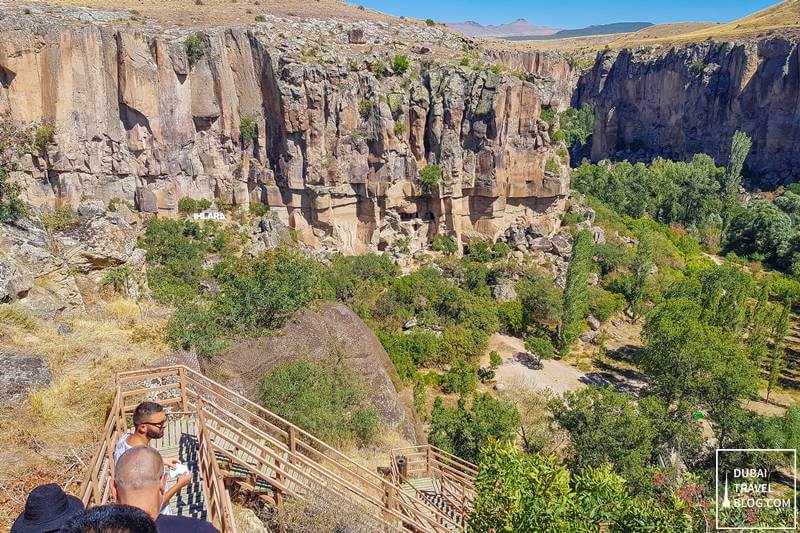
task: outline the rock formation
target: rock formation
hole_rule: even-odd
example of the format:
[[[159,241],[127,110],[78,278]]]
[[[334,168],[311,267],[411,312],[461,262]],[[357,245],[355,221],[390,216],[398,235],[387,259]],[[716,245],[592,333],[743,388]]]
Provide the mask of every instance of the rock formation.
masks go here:
[[[254,401],[259,401],[260,380],[263,375],[278,364],[305,358],[319,359],[328,357],[334,352],[340,356],[342,363],[364,379],[369,390],[369,399],[375,406],[384,423],[399,430],[410,441],[415,441],[414,417],[398,396],[397,387],[402,386],[396,370],[377,337],[357,315],[343,304],[331,302],[321,302],[317,309],[308,309],[298,312],[289,323],[273,336],[245,340],[232,347],[230,351],[213,359],[204,370],[212,378],[219,379]]]
[[[752,137],[754,143],[745,167],[756,185],[768,186],[797,180],[800,163],[800,61],[797,42],[778,38],[733,44],[708,42],[663,51],[643,49],[601,53],[598,57],[595,66],[581,78],[574,99],[575,106],[587,103],[595,105],[596,121],[591,154],[594,160],[611,156],[647,159],[657,156],[687,160],[694,153],[708,153],[721,165],[728,162],[731,137],[736,130],[742,130]]]
[[[137,248],[138,229],[135,216],[123,205],[115,212],[107,212],[101,207],[91,204],[82,204],[74,221],[62,228],[47,230],[35,216],[12,224],[0,224],[0,303],[19,302],[39,317],[53,318],[66,311],[81,311],[89,300],[101,290],[115,290],[135,298],[146,285],[144,250]],[[117,273],[116,287],[104,287],[109,268],[122,267]],[[125,217],[133,218],[133,225]]]
[[[553,80],[542,76],[533,83],[491,69],[490,62],[477,69],[459,66],[457,56],[468,41],[450,43],[454,57],[434,56],[424,44],[443,40],[445,30],[406,23],[389,28],[373,22],[347,23],[334,20],[289,21],[272,16],[250,29],[208,29],[192,34],[177,28],[130,27],[112,22],[70,23],[68,7],[62,17],[4,16],[0,47],[0,112],[21,123],[51,123],[56,137],[45,155],[23,157],[12,177],[23,185],[26,202],[42,206],[76,205],[84,198],[128,200],[145,213],[175,214],[180,197],[203,198],[244,207],[263,202],[309,244],[333,246],[346,253],[381,250],[401,238],[418,248],[439,231],[458,237],[473,231],[493,239],[513,223],[540,223],[551,232],[558,228],[557,213],[568,190],[568,167],[555,156],[549,125],[539,119],[540,108],[565,93]],[[440,184],[425,188],[418,180],[420,168],[437,164],[444,172]],[[394,68],[394,54],[410,55],[411,69]],[[558,163],[559,172],[544,172],[550,158]]]

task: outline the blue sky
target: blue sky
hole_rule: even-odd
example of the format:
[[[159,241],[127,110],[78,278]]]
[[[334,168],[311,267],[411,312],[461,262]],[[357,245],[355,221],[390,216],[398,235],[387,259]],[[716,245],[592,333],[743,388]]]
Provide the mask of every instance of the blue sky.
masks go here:
[[[431,18],[440,22],[472,20],[485,24],[507,23],[518,18],[525,18],[535,24],[563,28],[577,28],[590,25],[626,21],[644,21],[656,23],[687,21],[702,21],[725,22],[736,19],[776,3],[779,0],[526,0],[496,0],[486,1],[442,0],[350,0],[355,3],[394,15],[403,15],[420,19]]]

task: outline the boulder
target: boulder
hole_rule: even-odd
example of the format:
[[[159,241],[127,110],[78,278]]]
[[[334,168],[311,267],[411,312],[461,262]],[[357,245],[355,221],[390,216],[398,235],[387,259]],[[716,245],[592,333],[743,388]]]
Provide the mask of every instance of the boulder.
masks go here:
[[[591,315],[587,318],[587,323],[591,329],[593,331],[597,331],[601,328],[601,324],[600,320],[595,317]]]
[[[388,355],[375,335],[357,315],[343,304],[332,302],[323,302],[315,309],[308,309],[298,312],[288,324],[275,334],[268,337],[249,339],[238,342],[226,353],[216,357],[211,361],[201,361],[204,370],[209,376],[222,382],[254,401],[258,401],[261,376],[278,364],[305,358],[318,359],[328,357],[333,350],[343,355],[342,362],[358,375],[363,377],[370,391],[370,400],[375,406],[383,422],[397,429],[409,440],[416,441],[413,412],[401,400],[398,393],[401,381]]]
[[[23,402],[33,390],[47,386],[50,382],[51,376],[46,359],[40,355],[13,353],[0,351],[0,366],[3,370],[0,374],[0,401],[4,405],[17,405]]]
[[[554,251],[561,257],[567,257],[571,254],[572,248],[572,235],[567,231],[562,231],[555,235],[551,240]]]
[[[512,301],[517,299],[517,294],[514,288],[514,285],[510,281],[497,284],[492,287],[492,294],[495,299],[500,302],[505,302]]]

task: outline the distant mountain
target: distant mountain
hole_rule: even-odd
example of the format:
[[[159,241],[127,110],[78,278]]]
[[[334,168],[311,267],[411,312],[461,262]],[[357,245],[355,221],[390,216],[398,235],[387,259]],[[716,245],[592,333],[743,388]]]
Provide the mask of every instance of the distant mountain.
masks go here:
[[[554,34],[559,31],[557,28],[549,28],[532,24],[522,17],[512,22],[506,24],[494,25],[482,25],[474,21],[454,22],[445,24],[450,28],[470,36],[483,37],[505,37],[528,36],[546,36]]]
[[[635,32],[654,25],[648,22],[621,22],[601,25],[594,25],[579,29],[563,30],[550,34],[545,35],[539,34],[513,35],[502,37],[509,40],[540,40],[563,39],[569,38]]]

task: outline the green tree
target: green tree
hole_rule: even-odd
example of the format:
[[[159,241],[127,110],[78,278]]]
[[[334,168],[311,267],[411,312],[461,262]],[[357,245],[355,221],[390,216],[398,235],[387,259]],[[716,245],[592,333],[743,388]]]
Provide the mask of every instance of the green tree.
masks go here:
[[[636,362],[650,380],[649,387],[670,409],[669,417],[676,419],[686,418],[697,409],[703,408],[709,410],[711,421],[717,431],[721,443],[729,431],[726,409],[743,399],[753,395],[756,390],[756,370],[737,337],[726,329],[703,322],[704,309],[699,302],[682,297],[666,299],[648,315],[643,333],[646,348]]]
[[[741,173],[752,144],[751,138],[741,131],[736,131],[732,138],[729,162],[724,175],[722,186],[722,190],[724,201],[724,207],[726,214],[725,219],[729,220],[729,214],[732,208],[738,206],[738,192],[741,185],[742,179]]]
[[[519,414],[513,405],[494,398],[489,394],[477,394],[472,398],[471,406],[467,407],[467,401],[463,396],[455,407],[445,407],[440,396],[436,398],[431,416],[429,443],[469,461],[477,462],[481,448],[493,440],[511,440],[519,423]]]
[[[301,360],[282,363],[263,375],[261,382],[261,400],[264,407],[326,441],[337,443],[354,441],[362,445],[368,443],[377,435],[379,427],[376,409],[368,402],[368,393],[363,379],[345,365],[340,354],[333,353],[327,358],[313,361]]]
[[[482,451],[475,487],[477,494],[470,517],[470,526],[477,531],[510,532],[514,531],[559,532],[594,532],[600,528],[613,532],[635,531],[684,532],[692,530],[692,518],[684,502],[670,494],[662,501],[630,497],[625,487],[625,481],[606,465],[599,468],[587,468],[575,474],[571,482],[570,473],[553,455],[523,454],[509,443],[489,443]]]
[[[551,402],[551,409],[556,422],[569,432],[574,454],[573,464],[580,469],[587,466],[596,467],[609,464],[633,486],[640,487],[650,481],[647,468],[654,457],[657,433],[652,422],[627,395],[608,388],[590,387],[577,392],[567,392],[562,399]]]
[[[654,243],[654,236],[650,231],[645,231],[640,234],[636,254],[634,258],[631,270],[631,281],[630,296],[631,312],[636,319],[643,315],[647,280],[650,275],[653,265]]]
[[[575,237],[572,254],[567,273],[566,285],[564,291],[561,319],[558,334],[558,348],[562,354],[567,353],[581,331],[589,311],[588,302],[588,291],[587,278],[590,270],[592,257],[592,238],[589,232],[581,231]]]

